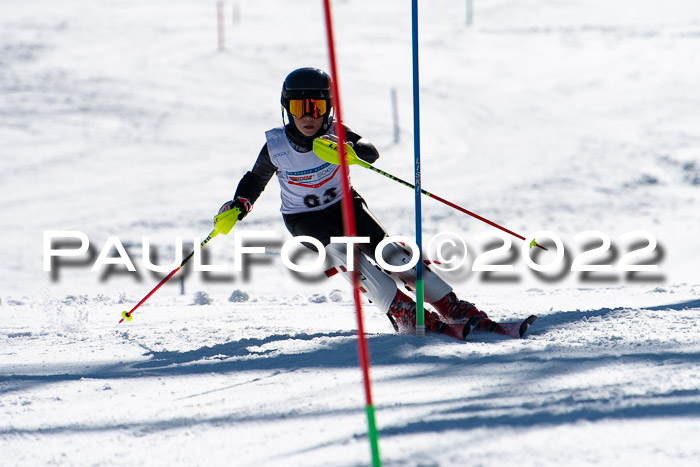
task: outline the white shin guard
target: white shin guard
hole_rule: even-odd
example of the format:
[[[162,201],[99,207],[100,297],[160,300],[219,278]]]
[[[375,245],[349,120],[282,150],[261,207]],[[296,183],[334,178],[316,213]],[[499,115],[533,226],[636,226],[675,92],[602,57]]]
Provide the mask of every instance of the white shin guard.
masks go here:
[[[386,312],[388,311],[397,291],[397,285],[395,281],[379,268],[371,264],[362,252],[356,251],[357,256],[356,265],[360,274],[359,276],[361,289],[369,300],[375,304],[381,311]],[[347,280],[352,283],[351,273],[346,270],[347,264],[346,244],[331,243],[326,248],[326,253],[332,264],[343,276]]]
[[[435,303],[444,297],[453,290],[452,287],[426,266],[423,270],[424,300],[428,303]],[[394,243],[390,243],[384,249],[382,255],[384,259],[388,264],[396,266],[409,263],[411,259],[410,253],[402,246]],[[399,272],[391,272],[391,274],[399,278],[414,292],[416,288],[416,282],[417,272],[415,266],[407,271]]]

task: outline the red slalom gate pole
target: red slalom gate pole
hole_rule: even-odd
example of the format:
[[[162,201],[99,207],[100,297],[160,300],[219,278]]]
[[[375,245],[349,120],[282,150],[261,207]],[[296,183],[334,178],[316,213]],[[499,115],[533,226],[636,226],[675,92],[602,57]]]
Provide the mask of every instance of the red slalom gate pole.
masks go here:
[[[333,106],[335,110],[335,129],[337,133],[342,185],[342,206],[345,237],[356,237],[356,229],[352,199],[348,179],[348,166],[345,156],[344,144],[346,140],[345,130],[342,123],[338,79],[334,46],[330,5],[330,0],[323,0],[324,7],[333,95]],[[355,260],[352,277],[353,295],[357,320],[358,350],[358,356],[363,376],[366,404],[366,410],[372,457],[372,466],[377,467],[381,465],[378,446],[378,436],[372,399],[369,371],[369,361],[366,338],[364,333],[362,311],[359,288],[359,282]]]

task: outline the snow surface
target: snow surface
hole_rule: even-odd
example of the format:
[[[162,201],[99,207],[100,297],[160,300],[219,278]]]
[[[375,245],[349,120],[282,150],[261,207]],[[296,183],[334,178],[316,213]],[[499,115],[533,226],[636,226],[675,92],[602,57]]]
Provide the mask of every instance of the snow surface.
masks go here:
[[[354,310],[349,289],[340,277],[297,276],[281,265],[279,248],[288,238],[278,211],[279,190],[274,180],[237,231],[273,231],[276,235],[242,273],[232,271],[233,238],[218,236],[205,247],[209,263],[230,268],[209,278],[187,269],[171,280],[125,323],[117,325],[122,311],[133,307],[162,277],[146,270],[141,259],[143,236],[160,248],[159,265],[173,262],[177,236],[188,244],[211,231],[211,218],[252,164],[264,140],[263,131],[280,123],[278,96],[283,77],[298,66],[328,66],[321,2],[305,0],[236,1],[241,20],[233,24],[234,2],[225,3],[226,51],[217,51],[216,2],[187,0],[34,1],[4,0],[0,22],[0,233],[3,244],[0,286],[0,465],[367,465],[370,461],[361,377],[357,364]],[[423,199],[425,239],[449,230],[465,237],[471,252],[466,266],[446,276],[459,294],[502,321],[537,313],[539,319],[525,340],[473,339],[465,344],[437,336],[422,338],[395,335],[388,320],[371,305],[363,306],[372,366],[371,377],[383,464],[421,466],[700,465],[700,279],[697,266],[700,259],[700,6],[695,0],[474,0],[474,27],[466,27],[465,1],[432,0],[420,4],[423,187],[524,235],[540,230],[552,231],[564,242],[568,262],[559,273],[534,274],[519,256],[520,241],[495,261],[516,265],[512,272],[487,275],[469,270],[476,254],[500,245],[488,226],[432,200]],[[410,2],[345,0],[333,2],[344,120],[375,143],[383,155],[376,166],[404,179],[412,179]],[[353,168],[353,183],[391,234],[413,235],[413,192],[372,172]],[[90,238],[91,252],[51,272],[43,271],[45,230],[82,231]],[[612,272],[584,274],[565,269],[580,252],[600,245],[600,240],[574,238],[591,229],[609,236],[613,248],[593,261],[615,266]],[[659,266],[658,272],[627,275],[616,264],[628,251],[646,245],[642,238],[622,239],[623,233],[649,231],[659,246],[638,260]],[[109,237],[118,237],[135,262],[136,274],[122,267],[90,269]],[[400,143],[394,143],[390,89],[399,94]]]

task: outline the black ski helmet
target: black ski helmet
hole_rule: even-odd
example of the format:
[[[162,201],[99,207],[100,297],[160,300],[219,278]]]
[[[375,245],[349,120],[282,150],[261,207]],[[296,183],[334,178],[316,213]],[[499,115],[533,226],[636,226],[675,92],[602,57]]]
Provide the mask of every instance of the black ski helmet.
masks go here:
[[[286,107],[287,99],[302,99],[307,98],[332,100],[331,80],[330,76],[320,69],[309,67],[293,70],[285,79],[282,87],[281,100],[281,104]]]
[[[306,67],[295,70],[288,74],[283,83],[281,94],[281,102],[282,106],[287,112],[287,117],[289,122],[293,122],[288,106],[289,99],[303,99],[307,98],[328,100],[328,106],[329,110],[323,117],[323,124],[322,129],[325,131],[330,126],[329,121],[330,110],[332,107],[332,92],[331,79],[329,75],[320,69],[311,67]]]

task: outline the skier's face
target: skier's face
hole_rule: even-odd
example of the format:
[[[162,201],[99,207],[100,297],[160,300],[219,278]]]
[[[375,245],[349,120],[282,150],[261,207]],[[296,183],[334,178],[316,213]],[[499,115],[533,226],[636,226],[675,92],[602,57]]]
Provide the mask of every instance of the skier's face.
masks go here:
[[[293,120],[296,127],[304,136],[310,137],[314,135],[318,132],[321,127],[323,123],[323,117],[315,118],[310,114],[306,114],[304,117],[300,118],[293,116]]]

